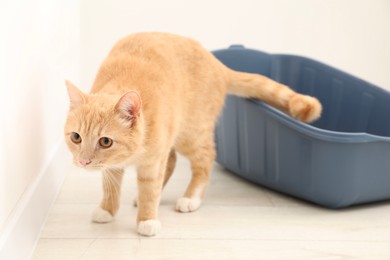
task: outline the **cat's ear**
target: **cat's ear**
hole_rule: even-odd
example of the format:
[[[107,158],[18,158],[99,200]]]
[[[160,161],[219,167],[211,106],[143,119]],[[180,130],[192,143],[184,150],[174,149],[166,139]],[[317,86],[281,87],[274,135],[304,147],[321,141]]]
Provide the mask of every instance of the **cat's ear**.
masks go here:
[[[70,109],[74,109],[86,103],[86,95],[82,92],[73,84],[69,81],[67,80],[65,81],[67,88],[70,101]]]
[[[138,93],[134,91],[130,91],[123,95],[120,99],[116,105],[116,110],[120,113],[121,117],[125,120],[126,124],[129,123],[129,126],[132,126],[136,121],[140,115],[142,102],[140,97]]]

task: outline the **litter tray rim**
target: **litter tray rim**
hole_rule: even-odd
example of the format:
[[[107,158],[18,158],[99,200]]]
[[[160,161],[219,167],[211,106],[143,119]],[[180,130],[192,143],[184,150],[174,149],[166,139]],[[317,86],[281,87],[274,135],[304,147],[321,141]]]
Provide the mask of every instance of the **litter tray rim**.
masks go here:
[[[390,142],[390,137],[376,135],[365,132],[345,132],[322,129],[306,123],[300,121],[267,104],[261,101],[253,99],[245,99],[253,104],[257,106],[271,116],[280,123],[289,127],[303,134],[319,140],[330,142],[339,143],[357,143],[380,142]]]

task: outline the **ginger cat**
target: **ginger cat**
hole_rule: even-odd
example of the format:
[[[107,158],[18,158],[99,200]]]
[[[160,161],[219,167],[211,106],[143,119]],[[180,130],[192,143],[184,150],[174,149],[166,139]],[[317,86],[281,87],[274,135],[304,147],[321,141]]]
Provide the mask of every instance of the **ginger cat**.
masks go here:
[[[226,94],[229,93],[243,97],[250,97],[262,100],[305,122],[310,122],[320,117],[321,105],[317,99],[296,93],[286,86],[259,75],[233,71],[225,66],[199,44],[191,39],[164,33],[140,33],[123,38],[117,42],[101,66],[97,75],[90,94],[84,94],[68,81],[66,82],[71,105],[65,128],[66,143],[73,154],[75,164],[86,169],[101,169],[103,173],[103,187],[104,195],[100,205],[93,214],[93,221],[101,223],[110,222],[118,211],[121,185],[124,169],[128,164],[134,164],[137,170],[138,196],[137,230],[140,235],[154,236],[161,227],[158,217],[158,208],[162,189],[169,179],[174,169],[177,151],[191,161],[192,178],[183,197],[178,199],[176,209],[180,212],[192,212],[200,207],[206,188],[215,157],[214,130],[218,116],[223,106]]]

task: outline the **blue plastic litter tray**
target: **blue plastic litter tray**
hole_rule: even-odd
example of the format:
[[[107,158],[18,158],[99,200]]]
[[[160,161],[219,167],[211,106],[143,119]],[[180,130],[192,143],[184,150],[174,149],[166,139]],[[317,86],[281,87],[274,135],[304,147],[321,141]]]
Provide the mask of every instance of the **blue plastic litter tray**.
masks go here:
[[[317,97],[323,105],[322,117],[311,125],[303,123],[260,101],[232,96],[228,96],[216,129],[217,161],[224,167],[242,177],[275,190],[330,208],[339,208],[353,205],[389,199],[390,195],[390,93],[367,82],[311,59],[290,55],[273,55],[239,46],[233,46],[227,49],[213,51],[214,55],[226,65],[235,70],[261,74],[287,85],[297,92]]]

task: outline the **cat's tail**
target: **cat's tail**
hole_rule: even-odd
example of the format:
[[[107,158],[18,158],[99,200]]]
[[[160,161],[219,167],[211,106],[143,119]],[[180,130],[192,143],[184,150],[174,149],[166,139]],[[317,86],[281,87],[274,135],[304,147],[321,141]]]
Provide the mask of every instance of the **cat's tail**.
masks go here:
[[[305,122],[311,122],[319,118],[321,114],[322,107],[319,101],[313,97],[297,93],[285,85],[281,84],[261,75],[234,71],[230,70],[231,79],[228,88],[228,92],[235,95],[248,98],[255,98],[263,101],[289,114],[293,117]]]

